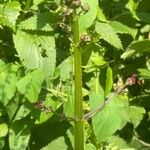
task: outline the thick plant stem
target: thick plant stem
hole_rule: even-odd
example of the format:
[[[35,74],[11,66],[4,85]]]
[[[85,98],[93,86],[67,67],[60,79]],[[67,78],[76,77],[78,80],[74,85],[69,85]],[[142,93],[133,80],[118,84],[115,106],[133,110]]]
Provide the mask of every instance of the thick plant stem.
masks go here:
[[[83,111],[82,94],[82,65],[81,54],[81,50],[79,44],[80,40],[79,35],[78,16],[74,15],[73,17],[72,24],[73,39],[74,51],[74,60],[75,78],[75,118],[76,120],[74,124],[74,129],[75,137],[74,144],[75,150],[84,150],[84,140],[83,123]]]

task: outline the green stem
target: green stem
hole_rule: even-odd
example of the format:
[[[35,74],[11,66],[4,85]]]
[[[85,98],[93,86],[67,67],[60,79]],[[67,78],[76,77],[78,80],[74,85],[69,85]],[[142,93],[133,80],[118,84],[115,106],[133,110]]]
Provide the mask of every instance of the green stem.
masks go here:
[[[79,32],[78,20],[78,16],[74,14],[72,24],[73,39],[74,51],[74,60],[75,78],[75,116],[76,122],[75,120],[74,126],[75,140],[74,142],[75,146],[75,150],[84,150],[84,140],[83,123],[83,108],[82,91],[82,67],[81,50],[79,44],[80,43]]]

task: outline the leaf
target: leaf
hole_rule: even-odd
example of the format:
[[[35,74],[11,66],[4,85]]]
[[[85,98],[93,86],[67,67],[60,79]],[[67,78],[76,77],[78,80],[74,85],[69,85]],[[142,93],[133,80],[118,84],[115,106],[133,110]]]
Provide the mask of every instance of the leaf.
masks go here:
[[[112,88],[113,82],[113,80],[112,71],[110,67],[107,67],[100,69],[100,74],[99,79],[100,77],[100,84],[102,87],[104,91],[105,95],[105,97],[108,95]]]
[[[97,15],[97,19],[100,21],[107,22],[106,16],[104,15],[103,11],[99,6],[98,8]]]
[[[27,108],[23,105],[19,108],[19,109],[13,121],[19,120],[25,117],[29,114],[31,110]]]
[[[0,138],[3,137],[5,137],[6,136],[8,132],[8,128],[7,124],[3,123],[1,124],[0,125]]]
[[[29,142],[30,136],[30,131],[25,121],[21,120],[22,121],[19,121],[12,123],[10,128],[9,131],[9,145],[11,150],[26,150]]]
[[[53,31],[52,27],[51,26],[55,23],[57,18],[56,17],[53,13],[49,12],[50,13],[41,13],[33,16],[29,18],[24,21],[22,21],[19,25],[19,29],[28,30],[33,30],[48,31]]]
[[[85,145],[85,149],[88,150],[96,150],[96,148],[93,144],[89,143]]]
[[[17,19],[20,14],[19,11],[21,10],[19,2],[15,1],[11,1],[13,2],[8,2],[4,4],[0,4],[0,24],[5,25],[11,27],[14,31],[16,23]]]
[[[147,23],[150,23],[150,13],[144,12],[137,12],[137,15],[140,20]]]
[[[2,137],[0,139],[0,149],[4,149],[3,148],[5,144],[5,139],[6,138]]]
[[[88,12],[83,15],[82,14],[79,18],[79,33],[82,34],[82,33],[87,31],[87,30],[93,23],[96,18],[97,14],[98,4],[98,0],[93,0],[95,1],[91,0],[81,0],[82,5],[87,4],[89,5],[90,9]]]
[[[45,1],[43,0],[33,0],[34,5],[38,5],[43,2]]]
[[[12,97],[14,96],[16,89],[17,78],[16,74],[18,67],[17,65],[13,65],[9,64],[7,65],[3,64],[0,68],[0,77],[1,81],[0,88],[0,101],[4,104],[2,105],[7,105],[7,104]]]
[[[122,49],[122,45],[120,39],[117,34],[113,29],[108,23],[97,23],[95,27],[95,31],[99,34],[100,38],[103,39],[113,46],[119,49]]]
[[[133,123],[135,129],[137,126],[138,126],[143,118],[143,116],[145,113],[145,109],[143,107],[131,106],[130,107],[130,118],[132,123]]]
[[[125,149],[129,150],[129,147],[127,143],[125,142],[127,141],[125,141],[121,138],[117,136],[112,136],[107,139],[107,140],[110,144],[114,144],[115,145],[120,149],[124,149],[127,148]]]
[[[36,102],[38,100],[38,96],[41,89],[41,84],[42,84],[44,80],[44,76],[42,71],[39,69],[37,70],[36,70],[28,74],[20,80],[18,81],[17,86],[18,91],[24,95],[30,102]]]
[[[52,76],[53,76],[55,68],[56,58],[55,43],[54,38],[53,36],[37,35],[32,35],[22,31],[18,30],[16,35],[13,36],[15,46],[19,56],[25,66],[29,69],[34,69],[41,68],[43,71],[47,79],[48,79]]]
[[[133,42],[129,45],[127,49],[121,56],[121,58],[126,59],[136,55],[136,54],[141,53],[139,54],[146,52],[150,52],[150,40],[146,39],[145,40],[137,41]]]
[[[112,70],[109,66],[107,69],[106,76],[106,81],[105,92],[105,96],[107,96],[111,90],[113,85],[113,79]]]
[[[128,117],[126,117],[127,113],[127,111],[126,107],[128,106],[128,102],[125,97],[117,97],[115,98],[105,106],[105,108],[94,116],[93,117],[92,119],[94,132],[96,136],[97,137],[99,142],[100,142],[106,139],[114,133],[115,133],[117,129],[121,129],[127,122],[128,121]],[[102,104],[103,102],[103,98],[101,98],[101,93],[98,94],[92,93],[88,96],[90,96],[90,107],[93,109]]]
[[[137,15],[136,14],[136,9],[138,8],[139,2],[140,1],[129,0],[127,4],[126,3],[126,8],[129,9],[134,18],[138,19]]]
[[[64,137],[60,137],[50,143],[45,147],[40,150],[51,150],[49,149],[58,150],[67,150],[68,147],[67,146],[65,142]]]
[[[146,69],[138,69],[138,72],[140,72],[140,76],[144,77],[145,78],[150,79],[150,70]]]
[[[120,22],[116,21],[110,21],[109,24],[113,29],[116,33],[125,34],[130,34],[134,39],[137,33],[137,29],[131,28],[125,25]]]
[[[73,68],[73,62],[72,57],[69,57],[63,61],[58,67],[60,71],[60,77],[62,81],[66,81],[71,79],[71,75]]]

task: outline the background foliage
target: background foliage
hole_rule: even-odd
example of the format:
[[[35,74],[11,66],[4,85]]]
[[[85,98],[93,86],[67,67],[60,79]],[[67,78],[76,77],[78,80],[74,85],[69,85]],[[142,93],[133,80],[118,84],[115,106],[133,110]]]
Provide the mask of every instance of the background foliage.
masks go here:
[[[67,21],[63,19],[64,15],[62,2],[58,0],[0,0],[0,7],[0,85],[0,149],[23,150],[27,149],[30,150],[47,150],[52,149],[60,150],[73,149],[73,126],[72,122],[65,118],[63,114],[70,117],[74,117],[74,81],[73,58],[70,25]],[[93,117],[89,122],[85,121],[85,150],[108,149],[112,149],[116,150],[125,148],[130,149],[149,149],[150,147],[150,60],[149,56],[150,48],[150,4],[149,0],[81,0],[82,5],[86,4],[90,8],[88,12],[84,14],[79,8],[79,29],[81,37],[87,35],[90,37],[90,42],[81,40],[83,72],[83,90],[84,108],[85,112],[93,109],[100,104],[115,91],[115,89],[125,83],[126,79],[131,75],[136,73],[142,82],[132,85],[116,97],[100,112]]]

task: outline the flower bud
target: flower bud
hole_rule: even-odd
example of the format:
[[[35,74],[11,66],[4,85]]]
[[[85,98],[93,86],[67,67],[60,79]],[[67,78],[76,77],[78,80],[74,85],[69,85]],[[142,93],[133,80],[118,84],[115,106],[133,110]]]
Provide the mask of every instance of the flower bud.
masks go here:
[[[81,6],[81,7],[83,11],[88,12],[90,9],[90,7],[88,3],[86,3]]]
[[[88,33],[83,33],[80,37],[81,42],[90,42],[92,40],[91,35],[86,34]]]
[[[79,7],[81,5],[81,1],[79,0],[73,0],[72,5],[76,7]]]

